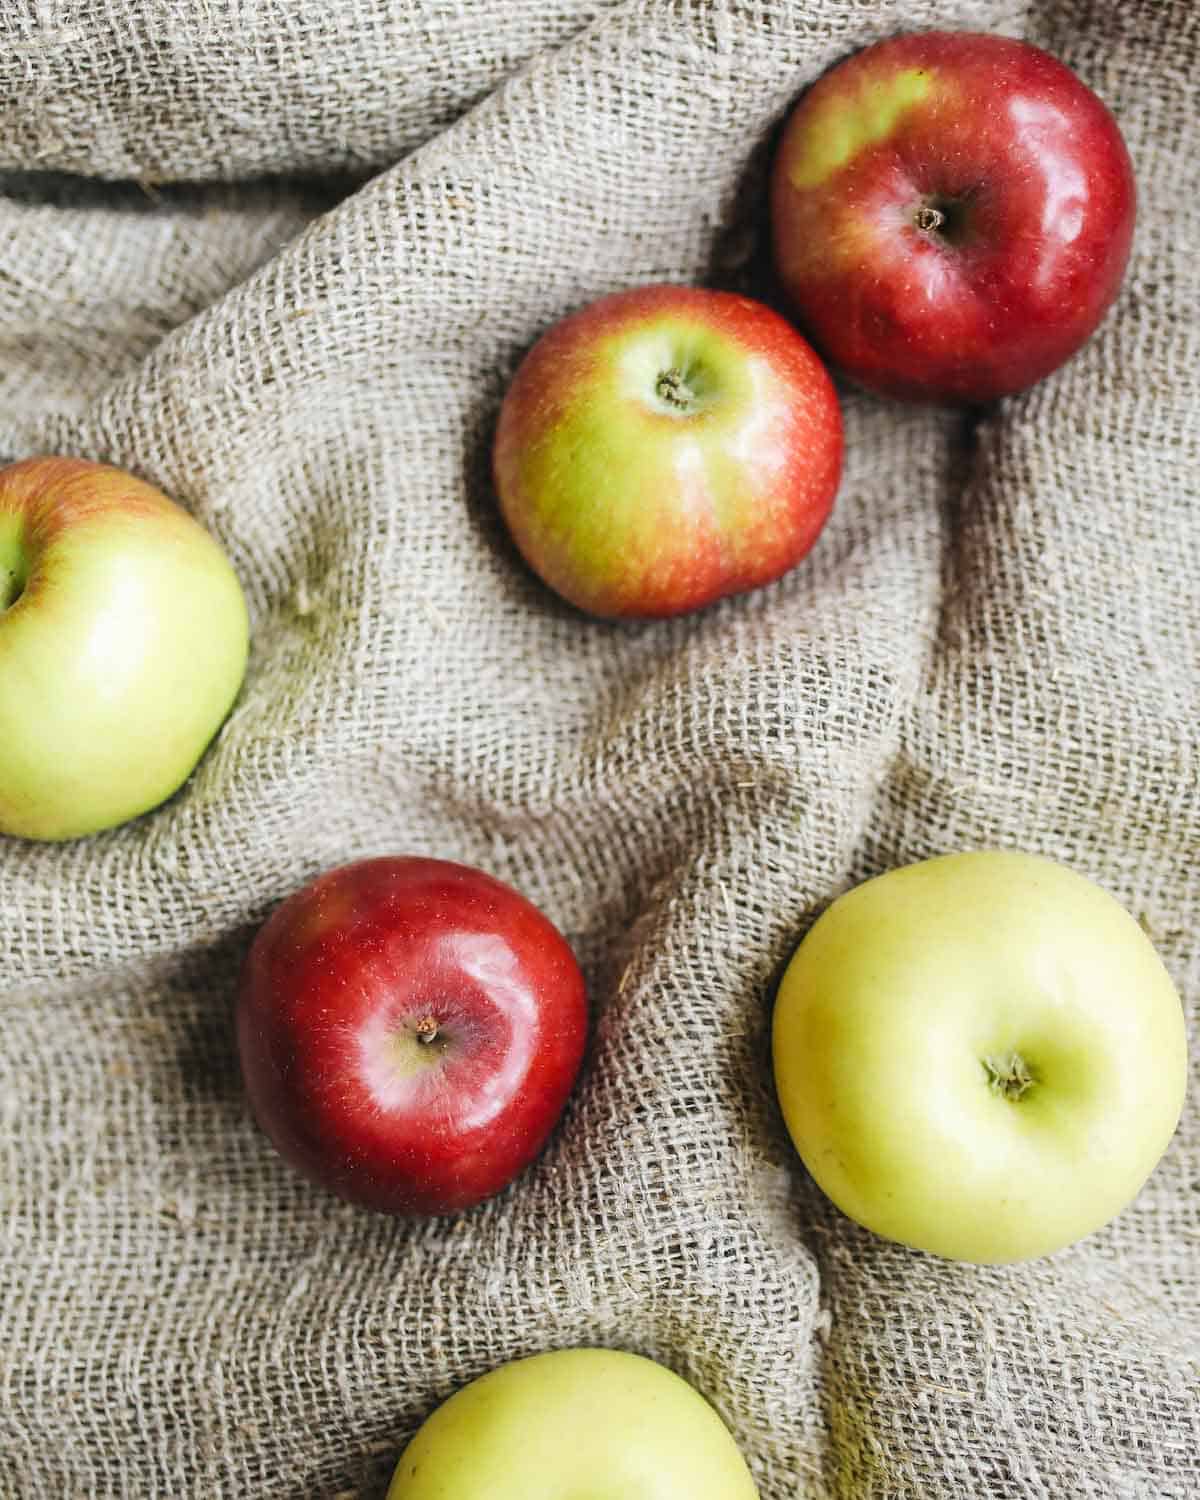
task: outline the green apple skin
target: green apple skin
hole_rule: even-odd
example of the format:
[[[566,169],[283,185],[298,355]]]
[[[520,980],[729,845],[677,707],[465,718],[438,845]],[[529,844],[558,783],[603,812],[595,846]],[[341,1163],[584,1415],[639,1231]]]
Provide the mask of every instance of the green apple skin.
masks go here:
[[[758,301],[732,293],[678,285],[651,285],[605,296],[553,324],[525,356],[502,400],[493,448],[493,472],[501,514],[525,561],[551,588],[586,613],[603,618],[658,619],[693,612],[725,596],[751,591],[782,576],[809,553],[830,515],[841,475],[844,441],[841,410],[831,377],[811,347],[782,316]]]
[[[41,840],[65,840],[119,824],[161,803],[186,780],[234,703],[244,675],[248,650],[248,611],[237,577],[220,547],[194,518],[154,487],[115,467],[75,458],[37,457],[0,469],[0,833]]]
[[[502,1365],[457,1391],[426,1420],[400,1458],[386,1500],[583,1500],[757,1500],[758,1491],[737,1445],[715,1411],[693,1387],[660,1364],[637,1355],[597,1347],[551,1351]]]
[[[1181,1115],[1187,1068],[1185,1025],[1178,992],[1142,928],[1106,891],[1056,862],[1017,852],[979,851],[946,855],[884,873],[833,901],[797,947],[779,987],[773,1021],[773,1059],[778,1096],[791,1138],[813,1179],[845,1214],[882,1236],[950,1259],[1001,1264],[1048,1254],[1100,1228],[1132,1200],[1164,1152]]]

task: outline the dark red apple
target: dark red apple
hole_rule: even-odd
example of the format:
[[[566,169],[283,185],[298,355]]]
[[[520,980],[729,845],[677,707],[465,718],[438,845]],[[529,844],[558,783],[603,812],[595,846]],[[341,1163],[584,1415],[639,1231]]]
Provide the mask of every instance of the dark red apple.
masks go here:
[[[832,69],[803,95],[786,124],[773,167],[771,185],[772,240],[779,277],[801,325],[831,362],[866,388],[903,398],[979,403],[1027,388],[1065,362],[1092,334],[1118,292],[1127,264],[1135,218],[1135,183],[1128,151],[1109,109],[1072,71],[1040,48],[996,35],[932,32],[903,35],[872,46]]]
[[[426,857],[366,859],[326,872],[283,902],[262,926],[248,954],[237,1004],[237,1039],[245,1084],[255,1116],[282,1156],[312,1179],[358,1205],[382,1211],[434,1215],[462,1210],[500,1191],[538,1155],[564,1107],[580,1066],[588,1028],[584,981],[571,948],[547,917],[516,890],[474,868]]]
[[[685,286],[654,285],[603,297],[551,326],[524,358],[502,402],[494,448],[494,475],[502,514],[525,560],[552,588],[585,612],[604,617],[654,618],[678,615],[776,579],[809,552],[830,514],[841,472],[843,437],[840,407],[831,378],[812,348],[781,315],[749,297]]]

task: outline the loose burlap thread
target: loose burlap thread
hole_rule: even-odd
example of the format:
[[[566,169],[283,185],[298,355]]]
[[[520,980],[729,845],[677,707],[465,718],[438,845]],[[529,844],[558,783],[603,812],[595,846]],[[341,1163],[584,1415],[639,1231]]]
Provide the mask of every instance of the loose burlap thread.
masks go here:
[[[1078,1247],[1011,1269],[959,1267],[876,1240],[837,1215],[806,1177],[786,1140],[769,1081],[771,982],[812,918],[840,889],[891,866],[948,849],[1001,845],[1051,854],[1099,880],[1141,918],[1182,989],[1195,1043],[1200,907],[1200,485],[1200,18],[1191,0],[889,0],[379,1],[54,1],[0,12],[1,457],[72,452],[131,467],[188,506],[229,549],[253,608],[253,657],[239,706],[183,792],[135,824],[64,847],[0,841],[0,1496],[379,1497],[403,1443],[438,1399],[503,1359],[591,1342],[649,1353],[696,1384],[729,1422],[768,1500],[1193,1499],[1200,1493],[1200,1136],[1193,1088],[1177,1139],[1133,1206]],[[1135,160],[1142,210],[1128,284],[1097,338],[1057,376],[980,416],[898,406],[844,390],[848,463],[834,518],[811,557],[778,585],[680,622],[617,626],[589,621],[558,602],[519,563],[497,519],[486,457],[497,401],[522,351],[555,317],[605,291],[652,280],[700,281],[772,296],[761,190],[775,128],[802,87],[841,55],[882,35],[925,26],[966,26],[1028,37],[1071,64],[1114,108]],[[346,858],[408,850],[473,862],[518,885],[564,929],[586,966],[594,1016],[588,1064],[545,1158],[501,1197],[454,1221],[414,1223],[358,1213],[303,1182],[275,1157],[247,1115],[229,1026],[235,976],[256,923],[303,879]]]

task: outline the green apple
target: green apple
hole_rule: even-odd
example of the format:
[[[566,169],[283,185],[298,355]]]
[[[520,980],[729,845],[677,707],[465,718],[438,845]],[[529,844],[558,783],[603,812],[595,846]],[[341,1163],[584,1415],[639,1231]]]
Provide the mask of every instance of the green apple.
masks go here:
[[[689,1384],[658,1363],[632,1354],[597,1347],[552,1351],[505,1364],[460,1389],[429,1417],[400,1457],[386,1500],[584,1500],[757,1500],[758,1491],[737,1446],[716,1412]]]
[[[1051,1253],[1097,1229],[1130,1203],[1164,1151],[1181,1115],[1187,1066],[1184,1018],[1177,990],[1142,928],[1106,891],[1058,863],[1022,853],[980,851],[948,855],[890,871],[834,900],[799,945],[780,983],[773,1023],[773,1060],[778,1096],[791,1138],[814,1180],[843,1212],[880,1235],[945,1257],[983,1263],[1002,1263]]]
[[[165,800],[187,778],[224,719],[241,685],[248,652],[248,615],[240,584],[222,550],[198,522],[156,488],[117,468],[80,459],[40,456],[0,469],[0,833],[44,840],[73,838],[121,823]]]

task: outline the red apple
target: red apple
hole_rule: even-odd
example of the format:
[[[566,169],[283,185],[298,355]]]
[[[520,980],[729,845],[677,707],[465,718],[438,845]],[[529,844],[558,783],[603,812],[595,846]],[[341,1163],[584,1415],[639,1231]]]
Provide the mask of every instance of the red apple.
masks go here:
[[[901,398],[983,402],[1026,388],[1064,363],[1090,337],[1118,292],[1128,259],[1135,217],[1135,185],[1128,151],[1109,109],[1067,67],[1037,47],[995,35],[933,32],[902,35],[868,48],[831,70],[802,97],[786,123],[771,175],[771,219],[776,268],[799,321],[830,361],[866,388]]]
[[[475,868],[431,858],[388,857],[360,861],[326,872],[283,902],[259,930],[247,959],[237,1005],[237,1035],[244,1080],[255,1116],[282,1155],[307,1176],[357,1205],[388,1212],[449,1215],[503,1189],[539,1153],[563,1109],[581,1063],[587,1028],[585,985],[567,941],[541,912],[515,890]]]
[[[743,295],[660,284],[610,295],[561,320],[542,336],[522,361],[502,403],[494,447],[494,476],[502,514],[525,560],[554,590],[586,612],[605,617],[662,617],[682,614],[778,578],[809,552],[830,513],[840,476],[843,440],[840,407],[829,375],[811,348],[779,314]]]

